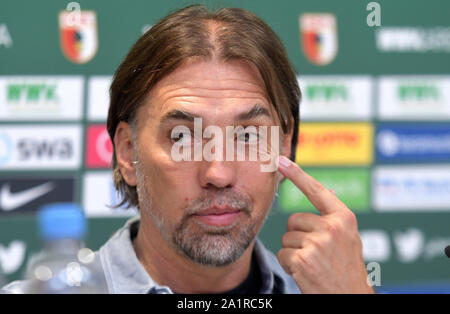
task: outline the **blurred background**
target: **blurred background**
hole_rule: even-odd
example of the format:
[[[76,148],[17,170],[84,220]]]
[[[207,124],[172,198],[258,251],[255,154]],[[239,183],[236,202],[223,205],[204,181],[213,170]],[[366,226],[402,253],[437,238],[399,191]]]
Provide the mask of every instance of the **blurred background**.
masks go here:
[[[227,6],[246,8],[263,18],[277,33],[285,44],[290,59],[298,75],[303,98],[300,108],[300,131],[296,162],[327,187],[336,191],[339,198],[357,214],[366,263],[377,262],[381,268],[381,286],[377,287],[378,292],[450,292],[450,261],[443,252],[450,240],[450,2],[442,0],[361,1],[305,0],[240,0],[236,1],[201,1],[212,8]],[[109,163],[113,149],[105,128],[108,105],[108,90],[112,74],[137,38],[169,12],[195,2],[191,1],[81,0],[76,2],[49,0],[42,1],[2,0],[0,4],[0,263],[8,281],[22,278],[27,260],[43,246],[37,236],[35,212],[41,205],[56,202],[75,202],[82,206],[88,219],[87,246],[96,250],[136,211],[111,208],[119,200],[113,186]],[[290,214],[300,211],[315,211],[305,197],[289,182],[283,182],[278,199],[260,235],[265,245],[275,253],[281,248],[281,238]]]

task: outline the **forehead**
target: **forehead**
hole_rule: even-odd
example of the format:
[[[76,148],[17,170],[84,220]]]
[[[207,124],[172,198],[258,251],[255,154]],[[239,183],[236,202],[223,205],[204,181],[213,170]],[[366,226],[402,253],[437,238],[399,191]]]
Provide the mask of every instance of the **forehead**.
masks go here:
[[[207,61],[192,59],[187,61],[157,83],[147,96],[145,103],[151,106],[146,106],[147,110],[151,110],[153,114],[161,113],[171,109],[175,106],[180,106],[197,107],[202,105],[225,104],[232,104],[237,102],[241,105],[246,102],[254,105],[255,101],[265,107],[269,107],[268,97],[264,86],[264,82],[256,66],[249,62],[243,60],[221,61],[215,59]]]

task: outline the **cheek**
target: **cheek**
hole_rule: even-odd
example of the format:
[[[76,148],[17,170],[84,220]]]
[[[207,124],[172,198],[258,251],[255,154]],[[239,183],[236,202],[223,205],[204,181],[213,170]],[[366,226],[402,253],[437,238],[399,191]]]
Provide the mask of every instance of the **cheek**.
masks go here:
[[[269,203],[269,207],[275,192],[277,180],[277,172],[262,172],[260,169],[260,163],[256,162],[250,162],[245,164],[240,167],[238,177],[239,175],[238,182],[242,182],[243,188],[245,192],[249,194],[253,201],[255,205],[263,206]]]
[[[149,191],[156,206],[157,203],[159,207],[165,210],[181,208],[188,202],[195,197],[195,187],[192,183],[192,178],[195,177],[195,167],[189,166],[182,162],[175,162],[170,157],[163,153],[157,153],[150,156],[146,161],[147,167],[145,167],[149,185]]]
[[[254,234],[258,233],[262,226],[265,217],[270,209],[274,195],[276,186],[276,172],[269,173],[269,172],[260,172],[259,162],[256,166],[247,166],[239,172],[239,181],[243,183],[240,188],[246,192],[251,198],[253,202],[253,209],[252,218],[256,224],[254,226]]]

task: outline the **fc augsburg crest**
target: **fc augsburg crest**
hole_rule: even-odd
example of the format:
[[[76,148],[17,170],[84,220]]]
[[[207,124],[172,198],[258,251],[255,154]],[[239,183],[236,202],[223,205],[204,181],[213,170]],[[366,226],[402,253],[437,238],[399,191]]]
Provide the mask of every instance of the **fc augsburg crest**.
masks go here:
[[[59,15],[60,42],[62,51],[66,58],[75,63],[85,63],[91,60],[95,56],[98,47],[97,30],[97,24],[96,13],[93,11],[79,11],[78,13],[63,11]],[[75,19],[74,14],[79,14]]]
[[[336,19],[333,14],[325,13],[307,13],[301,15],[299,19],[300,33],[300,40],[304,54],[309,61],[317,65],[325,65],[333,61],[338,52],[338,43],[336,25]]]

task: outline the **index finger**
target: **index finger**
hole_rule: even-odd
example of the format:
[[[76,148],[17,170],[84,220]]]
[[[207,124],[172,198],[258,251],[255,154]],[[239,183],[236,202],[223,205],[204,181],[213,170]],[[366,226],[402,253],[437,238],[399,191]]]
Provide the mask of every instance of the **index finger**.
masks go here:
[[[326,188],[319,182],[305,172],[296,164],[284,156],[279,157],[278,169],[285,177],[293,182],[305,195],[311,202],[316,209],[323,215],[331,214],[340,210],[344,205],[336,196],[336,195]]]

